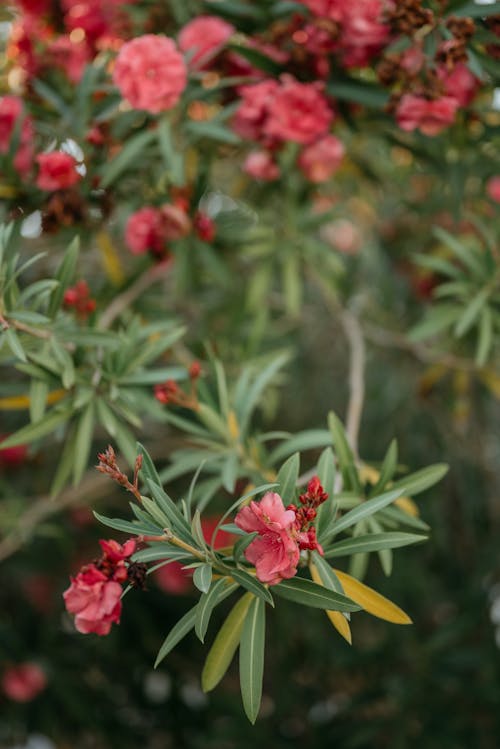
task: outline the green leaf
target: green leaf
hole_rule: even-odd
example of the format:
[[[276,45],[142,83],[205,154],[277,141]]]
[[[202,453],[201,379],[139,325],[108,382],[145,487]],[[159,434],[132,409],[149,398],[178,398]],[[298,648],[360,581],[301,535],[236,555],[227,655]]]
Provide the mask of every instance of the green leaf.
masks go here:
[[[393,532],[375,533],[357,536],[338,542],[329,548],[325,550],[325,557],[330,558],[346,556],[350,556],[351,554],[373,552],[383,549],[390,549],[402,547],[413,544],[422,542],[427,540],[426,536],[395,531]]]
[[[30,443],[47,435],[54,431],[63,423],[69,419],[71,412],[69,409],[55,411],[54,410],[37,422],[27,425],[8,437],[0,443],[0,449],[16,446],[25,443]]]
[[[166,493],[163,489],[150,479],[145,480],[155,500],[168,519],[168,523],[177,534],[190,544],[192,539],[190,526],[175,503]]]
[[[267,587],[266,587],[255,577],[246,571],[239,569],[232,569],[231,574],[234,580],[251,593],[274,607],[274,602],[271,594]]]
[[[107,518],[94,511],[94,515],[99,522],[106,526],[128,534],[138,535],[142,534],[151,535],[151,530],[152,524],[145,525],[138,523],[128,521],[118,518]],[[155,534],[161,535],[163,531],[162,527],[154,525]]]
[[[87,466],[90,451],[94,425],[94,408],[92,400],[84,411],[79,420],[76,431],[75,454],[73,470],[73,484],[77,485],[80,481]]]
[[[320,554],[315,551],[313,553],[313,562],[320,577],[322,583],[326,588],[342,595],[344,595],[344,590],[337,576],[331,567]]]
[[[232,451],[222,465],[221,478],[223,487],[231,494],[234,492],[236,482],[238,475],[239,463],[238,454]]]
[[[457,305],[448,305],[443,304],[433,308],[422,321],[411,328],[407,336],[408,340],[415,343],[434,336],[451,326],[454,323],[461,311],[461,307]]]
[[[361,83],[354,80],[349,82],[343,82],[333,83],[328,85],[328,93],[337,99],[353,102],[372,108],[383,109],[386,105],[389,99],[389,94],[382,88],[371,84]]]
[[[212,566],[208,563],[200,566],[195,569],[193,576],[193,582],[196,588],[203,593],[207,593],[210,587],[212,579]]]
[[[328,424],[334,447],[336,453],[343,478],[344,486],[344,490],[353,490],[361,493],[361,487],[355,463],[355,458],[347,439],[343,425],[334,412],[330,412],[328,416]]]
[[[47,397],[49,390],[49,384],[44,380],[33,379],[30,384],[29,396],[30,404],[30,417],[32,422],[37,422],[41,420],[45,412]]]
[[[489,306],[485,306],[482,311],[479,326],[479,336],[476,351],[475,362],[478,367],[482,367],[485,365],[493,343],[493,322],[491,310]]]
[[[75,452],[76,430],[72,426],[65,436],[64,445],[51,486],[50,491],[51,497],[56,497],[70,477],[74,464]]]
[[[185,127],[185,131],[190,135],[198,139],[206,138],[217,142],[234,145],[241,144],[241,138],[235,132],[224,126],[212,121],[208,120],[198,122],[192,121],[188,121]]]
[[[278,596],[297,603],[308,606],[327,610],[351,612],[360,610],[361,607],[345,596],[315,583],[309,580],[302,578],[296,577],[288,580],[284,580],[277,585],[273,586],[273,590]]]
[[[68,247],[64,254],[63,259],[56,273],[55,280],[59,283],[54,289],[51,296],[47,314],[52,318],[54,317],[61,306],[64,294],[68,286],[73,280],[75,276],[80,244],[79,238],[75,237]]]
[[[274,377],[279,370],[285,365],[289,359],[289,354],[285,353],[272,360],[269,365],[262,370],[253,382],[248,388],[241,399],[240,411],[238,421],[242,435],[246,432],[251,415],[261,397],[262,392]]]
[[[23,347],[16,332],[12,327],[8,327],[3,331],[8,345],[14,356],[18,358],[22,363],[27,363],[27,358]]]
[[[269,461],[272,465],[285,458],[293,453],[321,447],[325,447],[331,444],[331,435],[329,431],[325,429],[312,429],[310,430],[305,430],[288,439],[273,450],[269,457]]]
[[[333,520],[336,512],[337,504],[334,498],[334,488],[336,471],[334,454],[331,447],[327,447],[322,453],[318,462],[317,469],[317,474],[324,489],[328,495],[328,499],[319,506],[317,513],[316,527],[320,539],[324,531]]]
[[[387,451],[380,471],[380,475],[376,483],[370,493],[373,496],[377,496],[378,492],[383,490],[392,478],[397,468],[398,454],[397,440],[392,440]]]
[[[197,607],[195,606],[186,613],[174,626],[165,639],[158,653],[154,666],[155,669],[161,662],[182,639],[194,628],[196,616]]]
[[[264,665],[265,635],[265,604],[261,599],[255,598],[251,603],[247,614],[245,618],[240,643],[240,685],[243,704],[246,714],[252,724],[254,724],[259,711],[261,702]]]
[[[278,492],[284,501],[287,505],[295,499],[296,488],[300,466],[300,457],[299,453],[294,453],[283,465],[280,469],[277,476]]]
[[[195,632],[202,643],[203,642],[207,631],[212,612],[216,606],[235,591],[239,586],[235,583],[230,583],[228,578],[224,577],[216,581],[213,581],[207,593],[203,593],[196,608]]]
[[[404,487],[404,491],[407,495],[412,496],[422,492],[440,481],[449,470],[448,464],[439,463],[432,465],[406,476],[402,479],[394,483],[391,488],[394,490]]]
[[[142,480],[149,479],[157,485],[161,487],[161,481],[153,461],[150,455],[144,446],[140,442],[136,442],[136,447],[137,455],[142,454],[142,465],[140,471]]]
[[[364,502],[333,522],[325,531],[325,536],[335,535],[353,525],[377,512],[392,503],[404,493],[407,492],[406,483],[403,487],[394,489],[379,496]]]
[[[227,47],[232,51],[249,61],[253,66],[274,76],[279,75],[282,71],[282,66],[277,63],[268,56],[257,50],[249,47],[238,44],[231,44]]]
[[[147,130],[141,132],[127,140],[126,144],[114,159],[113,159],[102,169],[102,177],[100,187],[107,188],[127,169],[142,155],[142,160],[144,164],[144,151],[157,137],[155,130]]]
[[[200,419],[209,430],[220,437],[225,441],[228,441],[229,436],[229,431],[228,426],[216,411],[202,402],[199,406],[197,413]]]
[[[466,306],[456,323],[454,331],[455,336],[460,337],[464,335],[472,326],[480,314],[490,295],[493,290],[488,286],[486,286],[475,295]]]
[[[239,644],[244,622],[254,596],[250,593],[246,593],[236,603],[223,624],[209,652],[202,672],[201,681],[203,691],[207,692],[215,688],[225,674],[230,664]]]
[[[457,8],[452,11],[453,16],[477,18],[485,18],[489,16],[499,14],[500,12],[500,2],[484,3],[476,2],[472,0]]]
[[[458,239],[441,227],[437,226],[433,228],[433,234],[448,247],[466,268],[475,276],[482,277],[484,272],[483,268],[474,251],[470,248],[465,247]]]

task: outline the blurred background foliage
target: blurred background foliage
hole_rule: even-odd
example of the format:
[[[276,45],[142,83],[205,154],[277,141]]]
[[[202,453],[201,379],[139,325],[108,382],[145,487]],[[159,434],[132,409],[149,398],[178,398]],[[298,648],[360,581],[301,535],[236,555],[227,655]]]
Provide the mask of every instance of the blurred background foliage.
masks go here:
[[[136,429],[161,468],[169,470],[169,453],[184,446],[183,438],[152,399],[151,386],[171,375],[182,380],[193,357],[200,357],[211,388],[206,344],[224,363],[230,378],[237,378],[243,361],[259,368],[277,348],[291,353],[286,365],[265,391],[254,424],[256,431],[323,429],[328,409],[344,416],[349,396],[349,351],[341,318],[344,305],[360,320],[366,347],[365,400],[359,443],[360,458],[378,468],[391,439],[398,439],[400,462],[410,470],[438,461],[451,465],[445,480],[418,499],[422,519],[433,528],[429,543],[396,552],[393,575],[387,579],[375,558],[366,581],[405,608],[415,625],[397,628],[362,614],[354,617],[352,648],[335,634],[321,611],[300,619],[290,604],[282,603],[269,623],[263,705],[260,719],[252,729],[242,715],[236,669],[207,697],[199,688],[203,649],[193,636],[183,641],[156,672],[151,666],[165,634],[191,604],[188,583],[151,576],[146,591],[129,594],[120,626],[108,638],[80,637],[63,609],[61,594],[82,562],[92,559],[103,531],[93,520],[90,507],[106,515],[124,515],[126,497],[103,477],[86,472],[82,487],[60,487],[56,503],[48,497],[65,434],[40,439],[17,464],[0,456],[0,612],[0,652],[3,668],[28,660],[42,665],[48,684],[31,702],[16,702],[0,694],[0,746],[5,747],[101,749],[132,746],[231,749],[264,743],[283,748],[300,742],[319,749],[338,742],[347,749],[406,749],[418,745],[430,749],[497,749],[500,732],[500,674],[499,443],[498,290],[463,321],[464,310],[498,272],[499,206],[485,194],[485,182],[499,171],[499,110],[492,105],[498,73],[491,59],[485,88],[471,112],[461,112],[459,122],[438,139],[394,129],[382,108],[356,110],[347,96],[338,103],[343,116],[336,132],[349,154],[333,181],[319,187],[308,185],[288,166],[295,154],[283,151],[281,189],[244,178],[240,166],[243,147],[229,129],[212,133],[191,127],[186,166],[194,185],[193,204],[213,215],[218,231],[212,244],[188,236],[175,243],[173,275],[152,286],[135,302],[136,332],[126,309],[121,323],[132,341],[168,302],[168,325],[186,324],[187,332],[166,354],[158,347],[155,369],[132,394],[142,422]],[[55,275],[62,249],[79,234],[86,278],[103,310],[151,266],[125,249],[122,237],[127,216],[144,200],[163,200],[176,185],[171,149],[166,155],[168,179],[143,113],[128,112],[112,122],[114,142],[137,131],[146,137],[122,173],[104,172],[117,202],[109,222],[103,198],[88,188],[89,219],[51,234],[33,230],[17,216],[13,245],[26,259],[40,251],[49,251],[27,275],[27,283]],[[99,84],[102,68],[80,93],[53,71],[38,89],[42,138],[78,138],[92,87]],[[485,265],[457,280],[454,315],[431,322],[443,301],[432,297],[462,253]],[[158,11],[165,34],[200,10],[200,3],[171,2],[166,9],[151,1],[140,6]],[[2,351],[2,405],[27,391],[5,347]],[[111,438],[103,420],[87,435],[88,462],[80,460],[79,475]],[[26,424],[27,410],[5,406],[0,412],[1,433],[9,434]],[[235,22],[241,3],[213,2],[202,6]],[[37,213],[39,196],[29,189],[22,197],[26,212]],[[239,29],[250,33],[266,22],[242,15]],[[146,196],[137,190],[150,163],[155,163]],[[233,495],[222,490],[211,510],[225,510]],[[83,341],[82,374],[96,343]],[[10,219],[17,197],[6,196],[3,216]],[[172,494],[186,491],[185,477],[171,480]],[[85,327],[61,313],[61,329]],[[131,463],[132,436],[119,447]],[[89,120],[105,110],[101,100]],[[13,8],[1,9],[8,25]],[[2,72],[5,91],[10,62]],[[131,9],[139,29],[142,17]],[[312,466],[320,451],[310,452]]]

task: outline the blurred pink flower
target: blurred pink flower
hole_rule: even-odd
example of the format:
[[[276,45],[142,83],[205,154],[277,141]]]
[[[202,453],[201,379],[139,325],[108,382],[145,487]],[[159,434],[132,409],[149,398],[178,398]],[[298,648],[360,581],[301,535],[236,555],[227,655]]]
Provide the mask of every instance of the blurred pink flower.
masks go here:
[[[113,80],[123,96],[132,107],[154,113],[172,109],[177,103],[187,84],[187,70],[182,54],[178,51],[173,40],[164,36],[148,34],[133,39],[122,46],[115,62],[113,73]]]
[[[237,111],[233,120],[233,127],[235,131],[245,139],[257,140],[262,137],[263,128],[267,118],[269,107],[279,88],[279,83],[271,78],[255,84],[240,87],[238,92],[241,97],[241,103]]]
[[[61,151],[52,151],[54,152],[39,154],[36,158],[39,168],[39,173],[36,182],[37,187],[42,190],[49,191],[53,191],[70,187],[77,183],[82,178],[76,169],[77,163],[73,156]]]
[[[307,179],[314,183],[321,183],[326,181],[333,175],[340,165],[345,153],[345,149],[341,141],[333,135],[327,135],[314,143],[305,147],[300,154],[298,161],[299,166],[305,175]]]
[[[328,128],[334,117],[333,113],[326,99],[315,84],[301,83],[290,76],[284,76],[281,85],[272,98],[268,106],[267,117],[264,127],[264,132],[267,136],[284,141],[291,141],[302,144],[309,144],[327,132]]]
[[[257,578],[262,582],[272,585],[296,575],[300,553],[298,543],[294,536],[296,515],[293,509],[285,509],[281,498],[277,493],[267,492],[260,502],[252,501],[249,506],[245,507],[239,511],[234,522],[243,530],[250,533],[255,531],[259,534],[250,544],[245,551],[245,555],[248,561],[255,565]]]
[[[91,62],[92,57],[91,50],[84,40],[76,42],[72,41],[69,35],[61,35],[55,39],[51,40],[47,47],[47,52],[52,64],[63,70],[71,82],[76,84],[80,82],[87,64]]]
[[[67,611],[75,615],[75,628],[83,634],[94,633],[107,636],[113,623],[119,623],[122,607],[121,600],[122,588],[119,583],[109,578],[92,563],[82,568],[75,578],[72,578],[70,587],[63,594]]]
[[[215,16],[200,15],[189,22],[181,29],[178,38],[179,48],[185,53],[193,53],[189,61],[191,67],[197,69],[203,69],[220,51],[235,31],[234,26]]]
[[[280,171],[278,166],[273,159],[272,154],[267,151],[252,151],[246,158],[243,167],[244,172],[253,178],[265,181],[272,181],[278,179],[280,175]]]
[[[448,96],[433,100],[412,94],[404,94],[396,108],[396,119],[398,124],[403,130],[410,131],[418,129],[427,136],[435,136],[453,123],[458,106],[458,102],[456,98]]]
[[[32,166],[34,153],[33,148],[33,143],[34,131],[32,119],[25,114],[23,102],[19,97],[13,96],[5,96],[0,98],[0,154],[4,154],[8,153],[11,143],[18,121],[22,119],[19,135],[19,144],[13,160],[14,166],[21,176],[26,176]]]
[[[500,203],[500,176],[494,176],[488,180],[486,187],[486,191],[489,197],[495,202]]]
[[[324,18],[329,18],[330,20],[339,21],[342,17],[342,11],[346,4],[345,0],[301,0],[304,5],[315,15]]]
[[[158,209],[150,206],[146,206],[131,214],[128,219],[125,230],[125,240],[128,247],[133,254],[142,254],[150,251],[156,254],[164,253],[166,249],[162,215]]]
[[[17,3],[21,8],[23,12],[31,15],[38,16],[48,12],[51,8],[51,0],[17,0]]]
[[[2,690],[7,697],[12,700],[18,702],[28,702],[35,698],[39,693],[45,689],[47,683],[47,679],[45,673],[37,664],[30,662],[25,662],[7,668],[2,675],[1,684]]]
[[[69,32],[75,29],[83,29],[87,38],[93,41],[104,35],[112,32],[117,24],[121,22],[121,6],[128,4],[131,0],[62,0],[64,15],[64,24]]]
[[[456,99],[460,107],[466,107],[472,102],[479,88],[480,82],[464,63],[459,63],[454,66],[452,70],[448,71],[445,66],[440,66],[436,72],[443,85],[445,95]]]

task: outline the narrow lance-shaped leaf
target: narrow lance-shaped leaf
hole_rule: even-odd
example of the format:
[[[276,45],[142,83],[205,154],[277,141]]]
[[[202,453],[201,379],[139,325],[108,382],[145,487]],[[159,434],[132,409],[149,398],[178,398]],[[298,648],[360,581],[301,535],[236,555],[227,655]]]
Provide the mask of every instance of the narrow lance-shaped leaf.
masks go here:
[[[294,453],[283,465],[280,469],[277,476],[278,492],[286,504],[290,503],[294,500],[300,465],[300,458],[299,453]]]
[[[356,524],[390,504],[405,492],[405,487],[394,489],[379,496],[362,503],[331,524],[325,531],[325,536],[330,536],[348,528]]]
[[[395,604],[383,596],[359,581],[347,574],[336,569],[335,572],[347,594],[369,613],[379,618],[398,624],[411,624],[412,622],[406,613]]]
[[[360,607],[352,600],[346,596],[327,589],[309,580],[302,578],[296,577],[288,580],[284,580],[277,585],[273,586],[273,592],[277,595],[300,604],[316,608],[340,611],[357,611]]]
[[[343,613],[338,611],[326,610],[326,613],[332,624],[342,637],[350,644],[352,644],[352,637],[349,623]],[[312,561],[309,567],[313,581],[317,584],[322,585],[326,585],[315,564]]]
[[[196,614],[195,629],[197,637],[203,642],[205,637],[212,612],[216,606],[235,591],[238,587],[238,583],[231,583],[226,576],[220,579],[212,582],[210,588],[207,593],[202,594],[196,608]]]
[[[243,625],[251,603],[254,597],[251,593],[245,593],[237,602],[232,609],[218,633],[209,652],[203,668],[201,679],[202,688],[204,692],[211,691],[218,684],[225,674],[239,645]]]
[[[155,669],[169,653],[193,628],[195,624],[196,614],[196,605],[186,613],[174,626],[165,639],[158,653],[154,666]]]
[[[261,702],[264,665],[265,637],[265,604],[261,599],[255,598],[251,603],[244,622],[240,645],[240,685],[243,703],[246,714],[252,724],[256,721]]]

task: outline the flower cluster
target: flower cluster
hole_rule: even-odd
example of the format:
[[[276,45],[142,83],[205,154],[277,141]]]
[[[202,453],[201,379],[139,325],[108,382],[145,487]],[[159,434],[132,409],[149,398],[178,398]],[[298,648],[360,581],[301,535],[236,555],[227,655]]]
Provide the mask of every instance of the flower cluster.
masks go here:
[[[135,539],[130,539],[122,545],[113,540],[99,542],[104,553],[100,559],[81,568],[76,577],[72,578],[70,587],[63,594],[67,611],[75,616],[75,628],[83,634],[94,633],[107,636],[113,623],[119,623],[122,609],[121,597],[122,593],[122,584],[130,578],[130,573],[133,568],[126,562],[135,551],[136,543]]]
[[[64,293],[63,302],[64,306],[68,309],[74,309],[79,317],[84,318],[96,310],[96,300],[91,297],[90,290],[86,281],[80,280],[73,286],[68,288]]]
[[[260,502],[252,501],[250,505],[240,510],[235,519],[235,524],[244,531],[258,534],[245,551],[246,560],[255,565],[257,578],[262,582],[271,585],[295,576],[301,550],[316,550],[323,555],[323,551],[316,538],[316,530],[313,524],[317,516],[317,509],[329,496],[324,491],[318,478],[314,477],[309,483],[306,493],[299,496],[301,507],[291,504],[285,508],[282,499],[279,494],[271,492],[266,493]]]

